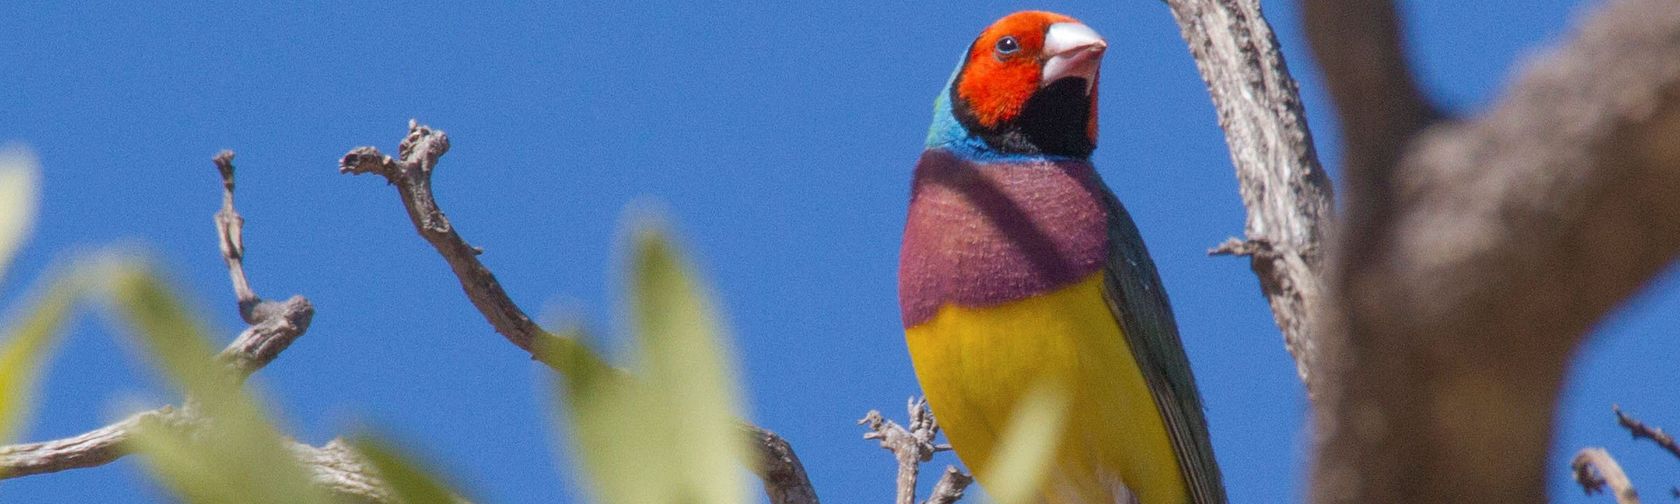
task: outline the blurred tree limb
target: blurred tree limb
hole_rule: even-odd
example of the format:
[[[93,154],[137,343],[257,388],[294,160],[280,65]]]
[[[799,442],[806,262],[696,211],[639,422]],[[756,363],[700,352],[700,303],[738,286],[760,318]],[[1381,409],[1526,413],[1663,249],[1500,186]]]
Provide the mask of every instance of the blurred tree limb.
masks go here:
[[[1249,237],[1222,250],[1277,254],[1280,233],[1299,231],[1304,240],[1283,247],[1284,267],[1255,268],[1315,400],[1316,452],[1311,495],[1314,502],[1534,502],[1544,500],[1545,463],[1557,398],[1568,359],[1596,322],[1644,285],[1680,252],[1680,135],[1680,25],[1680,10],[1665,0],[1621,0],[1604,3],[1557,46],[1526,61],[1502,98],[1476,117],[1446,121],[1417,88],[1404,56],[1397,11],[1387,0],[1304,0],[1304,22],[1337,109],[1346,148],[1343,214],[1329,224],[1328,197],[1279,49],[1254,0],[1168,0],[1215,101],[1249,209]],[[1314,265],[1311,231],[1335,226],[1324,263]],[[1265,233],[1256,241],[1255,222],[1286,223]],[[1288,268],[1292,254],[1302,257],[1303,268]]]

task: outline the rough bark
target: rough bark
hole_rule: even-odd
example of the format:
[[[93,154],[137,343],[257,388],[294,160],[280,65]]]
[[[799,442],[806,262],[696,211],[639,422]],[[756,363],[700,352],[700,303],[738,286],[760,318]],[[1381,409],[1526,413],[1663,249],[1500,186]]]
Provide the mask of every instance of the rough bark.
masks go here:
[[[1296,359],[1298,374],[1310,391],[1315,390],[1317,350],[1313,319],[1324,287],[1319,275],[1324,237],[1333,209],[1332,189],[1317,157],[1294,79],[1290,75],[1276,39],[1260,11],[1258,2],[1250,0],[1167,0],[1212,98],[1225,134],[1247,213],[1244,239],[1231,239],[1211,253],[1247,255],[1284,337],[1285,346]]]

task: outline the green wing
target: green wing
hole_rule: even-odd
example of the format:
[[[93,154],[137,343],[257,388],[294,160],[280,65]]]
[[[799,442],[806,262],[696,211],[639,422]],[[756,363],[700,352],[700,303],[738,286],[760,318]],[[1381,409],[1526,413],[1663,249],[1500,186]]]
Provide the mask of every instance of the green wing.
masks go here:
[[[1224,504],[1226,499],[1220,471],[1213,454],[1200,397],[1180,339],[1169,301],[1137,228],[1117,198],[1102,185],[1108,208],[1108,232],[1111,248],[1105,271],[1105,299],[1120,325],[1164,420],[1194,504]]]

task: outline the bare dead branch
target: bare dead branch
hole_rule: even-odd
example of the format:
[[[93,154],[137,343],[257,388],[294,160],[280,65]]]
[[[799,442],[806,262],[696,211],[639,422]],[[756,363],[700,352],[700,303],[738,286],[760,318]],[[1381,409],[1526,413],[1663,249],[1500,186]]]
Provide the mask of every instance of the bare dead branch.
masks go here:
[[[1435,124],[1407,141],[1386,184],[1348,184],[1349,199],[1332,270],[1329,313],[1322,334],[1326,379],[1316,410],[1321,446],[1313,470],[1315,502],[1536,502],[1545,500],[1546,459],[1557,400],[1569,357],[1595,323],[1680,254],[1680,149],[1673,141],[1680,131],[1680,11],[1668,0],[1610,1],[1579,25],[1566,42],[1527,61],[1506,94],[1482,115],[1467,121]],[[1408,120],[1391,106],[1367,114],[1343,112],[1347,129],[1383,129]],[[1314,27],[1357,40],[1371,34],[1356,20],[1337,27]],[[1316,8],[1351,11],[1369,2],[1325,2]],[[1332,35],[1314,46],[1338,44]]]
[[[283,302],[270,302],[262,300],[251,287],[243,268],[244,245],[242,238],[243,218],[234,206],[235,168],[232,162],[236,154],[231,150],[223,150],[214,156],[212,160],[221,176],[223,184],[223,203],[215,217],[220,249],[227,266],[241,316],[250,326],[244,331],[218,355],[218,359],[238,372],[238,377],[246,377],[270,363],[306,331],[314,313],[312,304],[303,296],[295,296]]]
[[[455,231],[433,196],[431,175],[440,157],[449,150],[447,133],[410,120],[408,133],[399,145],[398,158],[393,158],[370,146],[354,148],[340,160],[339,173],[355,175],[379,174],[395,187],[415,229],[448,263],[470,301],[491,326],[508,341],[550,367],[560,371],[584,361],[592,365],[606,365],[574,338],[544,331],[510,298],[494,275],[477,257],[484,250],[470,245]],[[788,503],[815,502],[815,492],[790,445],[771,431],[747,425],[753,431],[758,458],[767,494],[773,499],[786,498]],[[539,339],[549,349],[537,352]]]
[[[223,178],[223,206],[215,216],[220,245],[239,304],[240,314],[250,325],[217,355],[217,360],[234,371],[242,379],[266,366],[307,331],[315,310],[305,297],[295,296],[283,302],[263,302],[250,287],[243,270],[242,218],[233,206],[234,174],[232,151],[223,151],[212,158]],[[104,465],[128,454],[127,440],[144,424],[190,426],[198,420],[188,412],[168,405],[158,409],[137,413],[122,420],[76,436],[48,441],[0,446],[0,479],[20,477]],[[373,470],[365,465],[345,444],[336,439],[319,448],[288,440],[288,444],[318,484],[337,493],[363,502],[394,503],[392,495],[382,484]]]
[[[239,372],[239,376],[245,377],[266,366],[307,331],[314,313],[313,305],[303,296],[294,296],[286,301],[272,304],[266,311],[266,316],[244,330],[217,356],[219,360]]]
[[[243,219],[234,208],[235,170],[232,161],[235,155],[232,150],[223,150],[212,158],[223,180],[223,203],[221,209],[214,215],[218,232],[220,249],[227,265],[232,286],[235,292],[240,315],[247,324],[257,324],[261,319],[256,311],[262,301],[251,288],[244,271],[242,261],[244,252],[242,237]]]
[[[10,478],[104,465],[127,454],[123,444],[142,421],[186,422],[185,413],[168,406],[161,408],[135,414],[118,422],[76,436],[48,441],[18,444],[0,447],[0,479]],[[314,312],[313,308],[305,298],[299,296],[280,304],[274,317],[246,329],[218,355],[218,360],[233,369],[243,378],[271,362],[306,330]]]
[[[810,484],[803,465],[794,453],[790,443],[773,432],[749,424],[741,423],[740,428],[753,439],[753,445],[759,447],[757,461],[751,468],[760,479],[771,504],[818,504],[819,500]]]
[[[65,470],[100,466],[111,462],[127,454],[123,447],[129,437],[144,421],[168,421],[183,414],[173,408],[166,406],[161,408],[136,414],[118,422],[72,437],[49,441],[17,444],[0,447],[0,479],[6,479],[61,471]]]
[[[1644,438],[1652,441],[1676,457],[1680,457],[1680,446],[1672,436],[1668,434],[1661,428],[1650,426],[1628,415],[1617,405],[1613,405],[1613,410],[1618,420],[1618,424],[1627,429],[1635,439]]]
[[[933,488],[929,497],[923,504],[955,504],[963,497],[966,489],[973,481],[972,477],[953,466],[947,466],[944,472]]]
[[[339,172],[356,175],[372,173],[383,176],[391,185],[395,186],[417,232],[432,245],[452,268],[468,298],[495,330],[511,343],[535,357],[535,343],[538,338],[552,336],[541,329],[510,298],[492,272],[476,258],[483,250],[467,244],[453,228],[433,197],[431,174],[439,158],[450,148],[447,134],[410,120],[408,134],[399,145],[399,157],[394,159],[373,147],[360,147],[349,152],[341,159]]]
[[[1582,487],[1586,494],[1591,495],[1605,491],[1607,487],[1616,498],[1618,504],[1639,504],[1637,492],[1621,467],[1605,449],[1597,447],[1588,447],[1579,451],[1572,460],[1571,465],[1575,479]]]
[[[1244,239],[1236,243],[1264,244],[1265,254],[1246,253],[1254,249],[1230,249],[1231,253],[1247,255],[1284,337],[1285,345],[1297,362],[1298,374],[1311,392],[1317,379],[1312,374],[1318,353],[1313,320],[1323,294],[1323,283],[1318,273],[1324,236],[1334,207],[1331,185],[1318,160],[1294,79],[1289,73],[1275,36],[1263,17],[1258,0],[1167,0],[1210,94],[1226,137],[1247,214]]]
[[[948,445],[938,445],[934,443],[940,429],[924,398],[911,397],[906,405],[910,423],[908,428],[886,419],[877,411],[872,410],[857,422],[870,430],[862,437],[878,441],[881,447],[893,453],[898,464],[896,504],[914,504],[920,465],[931,460],[935,453],[951,449]],[[956,488],[959,497],[962,489]],[[952,480],[953,486],[960,481]]]

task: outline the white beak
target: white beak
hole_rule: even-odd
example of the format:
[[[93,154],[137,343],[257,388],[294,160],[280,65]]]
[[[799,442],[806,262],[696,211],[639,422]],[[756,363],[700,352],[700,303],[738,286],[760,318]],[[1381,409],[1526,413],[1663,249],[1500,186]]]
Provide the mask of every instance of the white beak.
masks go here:
[[[1089,94],[1095,82],[1102,55],[1106,48],[1106,43],[1100,35],[1084,24],[1071,22],[1051,24],[1046,34],[1042,56],[1045,60],[1040,81],[1041,88],[1064,78],[1078,77],[1086,80],[1086,93]]]

